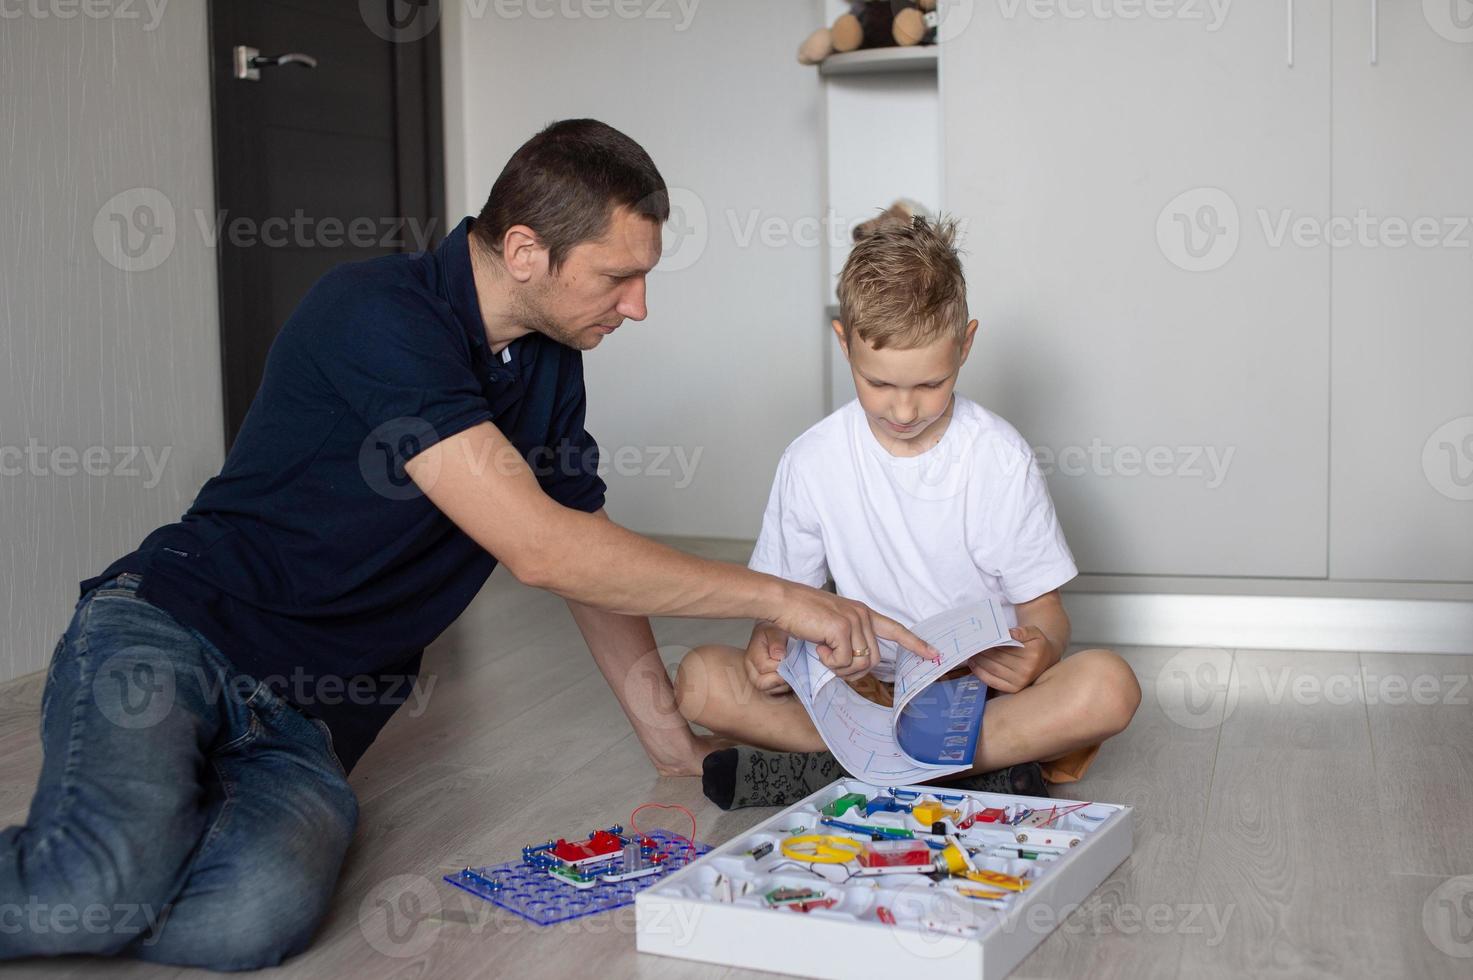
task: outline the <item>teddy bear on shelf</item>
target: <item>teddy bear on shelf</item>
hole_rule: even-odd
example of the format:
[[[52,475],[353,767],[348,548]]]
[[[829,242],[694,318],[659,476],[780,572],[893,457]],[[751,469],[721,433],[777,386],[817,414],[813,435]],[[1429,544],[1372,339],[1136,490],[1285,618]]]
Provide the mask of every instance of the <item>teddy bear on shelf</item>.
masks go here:
[[[852,240],[856,243],[886,228],[893,226],[910,226],[916,217],[922,217],[929,221],[935,221],[935,215],[923,205],[911,199],[902,198],[897,200],[886,209],[873,217],[855,225],[852,231]]]
[[[817,29],[799,46],[798,59],[801,64],[818,64],[831,54],[874,48],[934,43],[936,0],[851,0],[849,11],[839,16],[831,26]]]

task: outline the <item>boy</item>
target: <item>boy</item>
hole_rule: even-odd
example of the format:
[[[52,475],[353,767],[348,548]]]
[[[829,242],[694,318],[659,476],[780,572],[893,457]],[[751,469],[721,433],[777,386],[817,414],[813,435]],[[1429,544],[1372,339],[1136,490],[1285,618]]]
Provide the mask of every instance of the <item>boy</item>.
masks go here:
[[[1062,659],[1071,631],[1058,589],[1078,574],[1030,447],[1011,424],[953,391],[979,325],[967,317],[964,275],[954,246],[955,224],[917,219],[884,225],[855,245],[839,277],[840,316],[832,325],[850,365],[858,397],[797,438],[780,461],[750,568],[819,588],[831,575],[838,592],[908,624],[991,594],[1015,604],[1019,626],[1011,634],[1025,645],[984,650],[969,661],[968,669],[992,689],[972,769],[959,784],[980,790],[1046,795],[1044,781],[1069,782],[1081,777],[1103,740],[1126,728],[1139,702],[1140,689],[1130,667],[1112,651],[1094,648]],[[722,807],[790,804],[842,774],[801,704],[775,672],[789,637],[771,624],[758,622],[746,650],[723,646],[698,647],[680,663],[676,701],[684,717],[746,745],[708,755],[703,768],[706,793]],[[835,672],[871,700],[891,704],[893,666],[886,651],[856,649],[852,665]]]

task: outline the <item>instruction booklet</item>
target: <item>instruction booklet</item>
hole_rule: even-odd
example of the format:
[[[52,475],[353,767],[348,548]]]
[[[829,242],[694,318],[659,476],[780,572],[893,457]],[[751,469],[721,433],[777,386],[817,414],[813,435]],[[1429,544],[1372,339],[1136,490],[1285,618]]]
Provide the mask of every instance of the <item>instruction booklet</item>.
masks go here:
[[[928,661],[889,641],[880,641],[894,662],[894,708],[888,708],[868,700],[822,664],[813,643],[792,637],[777,670],[803,704],[833,755],[853,777],[880,785],[917,783],[971,769],[987,695],[987,686],[972,675],[943,679],[944,675],[965,664],[974,655],[992,647],[1022,647],[1008,632],[1017,623],[1013,607],[1000,599],[989,598],[927,618],[909,629],[942,653],[940,662]]]

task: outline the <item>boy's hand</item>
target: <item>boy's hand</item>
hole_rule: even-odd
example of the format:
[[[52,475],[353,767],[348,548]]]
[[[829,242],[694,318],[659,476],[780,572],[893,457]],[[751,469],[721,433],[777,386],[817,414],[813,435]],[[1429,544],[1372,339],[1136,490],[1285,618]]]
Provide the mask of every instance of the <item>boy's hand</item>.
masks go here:
[[[778,671],[778,665],[785,655],[789,638],[787,633],[770,623],[760,621],[754,628],[746,653],[745,661],[749,680],[762,693],[783,693],[791,690]],[[837,676],[853,679],[868,672],[876,657],[852,658],[849,665],[839,668],[832,668]]]
[[[1035,626],[1021,626],[1010,629],[1010,636],[1023,643],[1022,647],[995,647],[975,655],[968,662],[968,667],[975,676],[989,686],[1005,693],[1015,693],[1033,683],[1044,671],[1059,661],[1059,655],[1046,635]]]
[[[762,693],[781,693],[789,690],[787,683],[777,671],[778,664],[785,655],[788,635],[771,623],[759,622],[755,626],[746,653],[745,663],[749,681]]]

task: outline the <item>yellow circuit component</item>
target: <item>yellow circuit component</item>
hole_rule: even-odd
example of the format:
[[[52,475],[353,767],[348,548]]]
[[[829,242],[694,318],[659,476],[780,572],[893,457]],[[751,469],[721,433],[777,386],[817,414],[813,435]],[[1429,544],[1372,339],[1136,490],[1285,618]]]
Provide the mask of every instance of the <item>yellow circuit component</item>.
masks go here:
[[[950,819],[953,824],[960,822],[961,816],[959,809],[947,808],[937,801],[926,801],[913,807],[912,816],[924,826],[929,827],[945,818]]]
[[[968,880],[1015,892],[1020,892],[1028,888],[1031,884],[1028,880],[999,872],[988,870],[965,871],[961,876]]]

